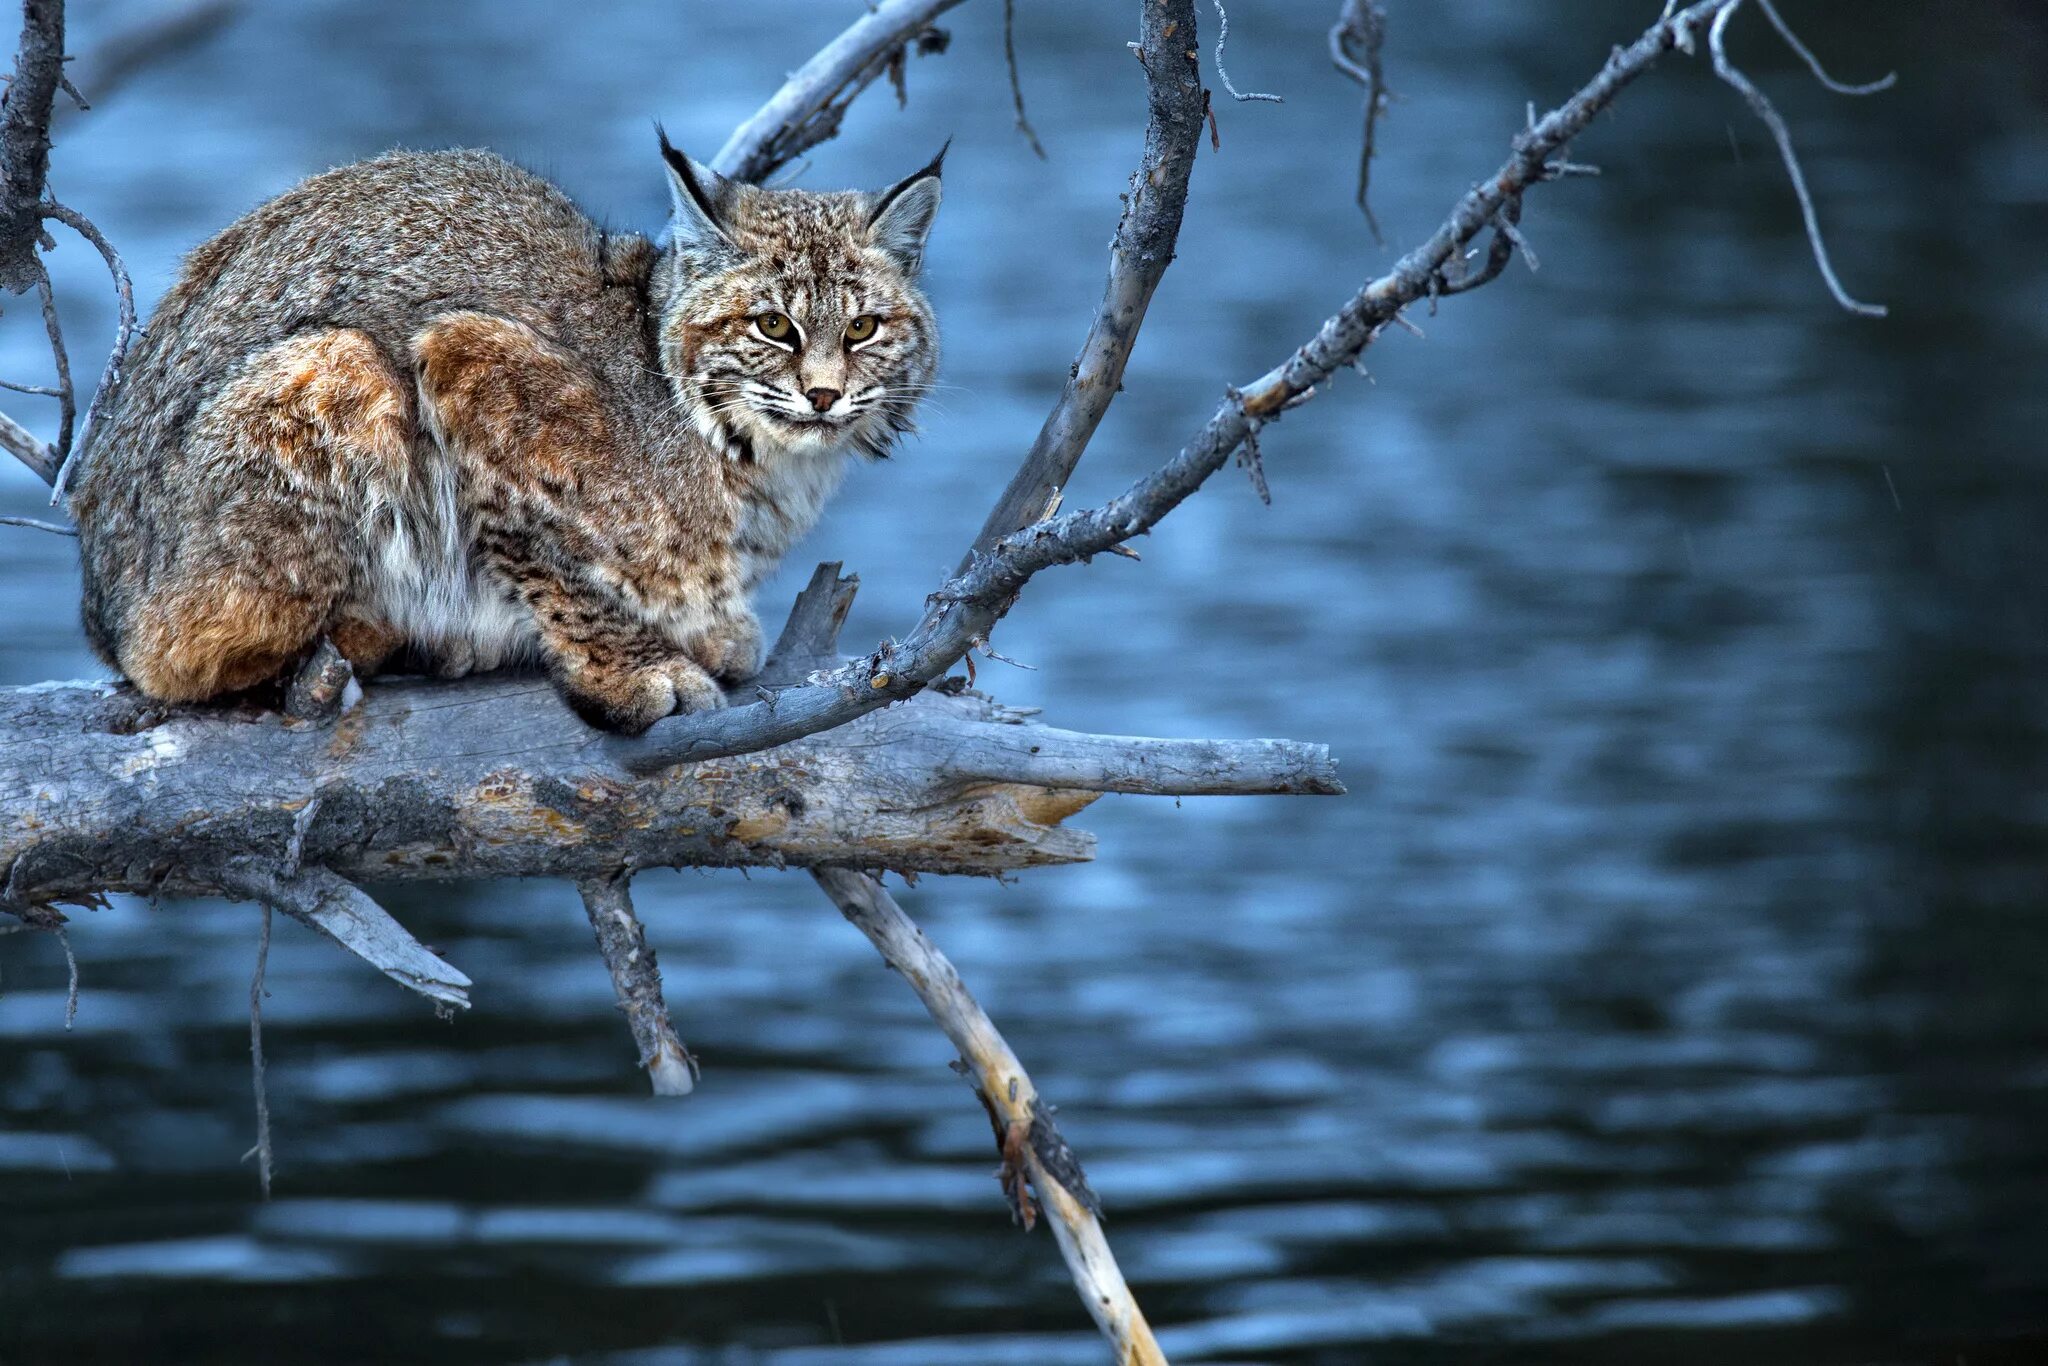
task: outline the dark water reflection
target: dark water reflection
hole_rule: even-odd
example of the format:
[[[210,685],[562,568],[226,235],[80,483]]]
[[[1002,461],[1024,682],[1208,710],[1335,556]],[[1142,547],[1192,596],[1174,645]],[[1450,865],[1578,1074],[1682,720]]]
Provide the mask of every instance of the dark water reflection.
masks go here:
[[[907,894],[1031,1062],[1113,1213],[1116,1244],[1177,1361],[2037,1361],[2048,1355],[2048,784],[2048,559],[2042,555],[2048,140],[2037,11],[1987,4],[1790,5],[1847,75],[1903,68],[1895,95],[1851,105],[1814,91],[1752,32],[1742,46],[1794,117],[1845,275],[1896,313],[1874,326],[1827,307],[1778,171],[1736,100],[1683,61],[1638,88],[1579,150],[1608,175],[1543,194],[1526,224],[1543,261],[1397,338],[1268,438],[1273,510],[1222,478],[1147,544],[1145,560],[1049,575],[1004,630],[1002,694],[1070,726],[1170,734],[1286,734],[1330,740],[1355,787],[1344,801],[1101,802],[1101,861],[1004,886],[928,883]],[[87,993],[68,1037],[55,944],[0,939],[0,1361],[544,1362],[987,1366],[1099,1361],[1047,1240],[1003,1226],[986,1127],[912,998],[799,878],[678,874],[641,884],[684,1031],[711,1070],[682,1108],[643,1101],[587,930],[566,887],[390,893],[394,910],[480,982],[477,1011],[449,1024],[289,926],[273,950],[270,1048],[281,1198],[253,1199],[244,1014],[255,922],[248,907],[119,904],[76,928]],[[152,74],[62,134],[55,182],[121,242],[153,298],[183,245],[312,169],[396,144],[492,143],[555,175],[610,221],[653,225],[662,209],[648,116],[706,150],[853,5],[596,5],[375,3],[277,6]],[[914,63],[909,111],[864,103],[810,181],[887,180],[957,134],[932,271],[952,350],[930,435],[893,467],[861,476],[804,551],[853,561],[866,581],[849,640],[899,631],[973,526],[1054,391],[1090,307],[1140,113],[1127,4],[1021,6],[1034,117],[1055,159],[1032,162],[1010,132],[993,6],[964,8],[951,54]],[[1238,0],[1232,74],[1289,102],[1222,109],[1224,154],[1202,160],[1185,244],[1078,494],[1107,492],[1155,460],[1227,383],[1264,370],[1382,255],[1348,206],[1352,96],[1324,67],[1325,6]],[[1528,98],[1556,98],[1657,7],[1606,0],[1564,7],[1397,5],[1380,217],[1405,242],[1497,159]],[[69,548],[17,531],[0,536],[0,682],[87,675]],[[81,336],[109,326],[89,259],[67,245],[61,282]],[[0,345],[9,377],[40,373],[32,320],[18,309]],[[8,474],[0,502],[28,512],[36,490]]]

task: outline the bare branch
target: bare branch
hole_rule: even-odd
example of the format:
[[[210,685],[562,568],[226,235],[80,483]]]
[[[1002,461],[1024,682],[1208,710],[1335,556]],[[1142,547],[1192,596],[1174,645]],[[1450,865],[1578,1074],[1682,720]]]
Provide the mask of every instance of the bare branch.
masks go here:
[[[283,876],[246,859],[235,861],[206,877],[236,899],[256,900],[319,930],[402,985],[442,1005],[467,1007],[471,979],[429,951],[357,886],[325,868],[310,868]]]
[[[1721,79],[1742,94],[1772,134],[1790,178],[1800,206],[1807,235],[1816,264],[1831,294],[1844,310],[1866,317],[1887,316],[1886,306],[1861,302],[1847,293],[1833,269],[1818,222],[1817,213],[1785,121],[1765,94],[1741,71],[1730,62],[1725,51],[1725,30],[1744,0],[1731,0],[1715,14],[1708,37],[1714,70]],[[1805,51],[1780,23],[1780,29],[1800,52]]]
[[[1266,795],[1279,786],[1296,795],[1342,795],[1345,791],[1326,747],[1286,741],[1186,741],[1095,735],[1036,725],[989,728],[965,739],[945,755],[941,770],[954,780],[1016,782],[1069,790],[1104,791],[1110,782],[1121,792],[1155,795]]]
[[[1514,221],[1508,210],[1530,188],[1555,178],[1556,159],[1624,89],[1670,51],[1691,46],[1698,29],[1740,4],[1742,0],[1700,0],[1661,19],[1628,47],[1617,48],[1601,71],[1572,97],[1516,136],[1509,160],[1461,199],[1436,233],[1359,291],[1284,363],[1240,389],[1243,402],[1227,401],[1174,459],[1101,508],[1064,514],[978,545],[960,572],[931,596],[925,614],[910,634],[807,684],[777,692],[772,701],[662,721],[640,739],[603,741],[617,761],[637,771],[746,752],[816,732],[913,695],[949,669],[976,640],[984,640],[1031,576],[1043,568],[1089,558],[1148,530],[1230,458],[1256,422],[1266,421],[1304,400],[1339,367],[1351,366],[1383,326],[1402,321],[1402,308],[1442,292],[1445,267],[1487,226]],[[1021,501],[1020,520],[1035,514],[1060,477]]]
[[[1219,17],[1219,29],[1214,54],[1214,62],[1219,76],[1231,96],[1239,102],[1261,102],[1282,103],[1284,98],[1276,94],[1257,92],[1238,92],[1224,65],[1224,51],[1228,30],[1228,15],[1221,0],[1212,0]]]
[[[1189,55],[1196,42],[1193,0],[1142,5],[1143,27],[1137,54],[1147,84],[1148,116],[1142,156],[1111,246],[1111,265],[1104,296],[1058,400],[1017,471],[991,511],[961,568],[1001,538],[1040,519],[1052,496],[1065,486],[1117,392],[1151,299],[1174,254],[1206,108],[1196,68]]]
[[[1003,31],[1005,58],[1013,101],[1016,128],[1027,140],[1035,155],[1042,161],[1047,159],[1047,155],[1027,116],[1017,61],[1014,38],[1014,16],[1015,0],[1004,0]]]
[[[30,518],[13,516],[0,516],[0,525],[7,525],[42,531],[53,534],[75,538],[78,534],[75,528]]]
[[[40,210],[43,217],[55,219],[82,235],[99,251],[109,270],[116,293],[119,318],[115,342],[87,410],[83,432],[75,447],[60,437],[58,448],[64,457],[53,483],[53,503],[65,497],[71,471],[81,450],[90,443],[96,416],[107,408],[120,388],[125,360],[138,325],[131,278],[118,252],[88,218],[60,203],[45,200]],[[64,383],[70,385],[66,369]]]
[[[1813,75],[1828,91],[1849,96],[1867,96],[1890,89],[1897,82],[1897,72],[1892,72],[1874,81],[1862,84],[1844,83],[1831,76],[1817,57],[1792,29],[1771,0],[1758,0],[1759,5],[1782,39],[1806,64]]]
[[[49,928],[55,934],[61,945],[67,964],[68,980],[64,1019],[64,1027],[67,1032],[74,1028],[80,993],[80,975],[77,959],[66,931],[60,923]]]
[[[644,928],[634,913],[629,876],[623,873],[613,877],[579,879],[578,889],[614,987],[617,1007],[625,1016],[655,1096],[683,1097],[692,1093],[699,1067],[677,1035],[667,1009],[655,952],[647,945]]]
[[[1084,1305],[1113,1345],[1119,1366],[1166,1366],[1166,1360],[1124,1278],[1102,1230],[1099,1203],[1020,1061],[959,977],[957,970],[872,876],[846,869],[822,868],[812,874],[829,897],[915,991],[959,1053],[966,1073],[989,1112],[1002,1162],[1003,1183],[1018,1218],[1029,1229],[1041,1210],[1050,1215],[1053,1232]],[[1035,1206],[1022,1189],[1025,1179],[1038,1196]]]
[[[1383,78],[1382,54],[1386,33],[1386,16],[1381,0],[1345,0],[1338,21],[1331,27],[1328,37],[1331,60],[1338,70],[1364,87],[1365,95],[1356,200],[1377,245],[1385,242],[1369,200],[1372,163],[1376,153],[1376,132],[1379,119],[1391,100]]]
[[[72,448],[76,415],[75,391],[54,298],[54,291],[46,270],[39,259],[36,266],[40,276],[36,282],[47,336],[53,355],[58,381],[57,387],[60,412],[58,437],[54,448],[61,461],[67,461]],[[64,473],[60,462],[59,477]]]
[[[1093,838],[1066,822],[1103,788],[1162,794],[1334,791],[1337,785],[1326,747],[1281,741],[1181,741],[1094,737],[1046,728],[955,684],[776,750],[641,779],[607,762],[601,744],[543,679],[505,675],[458,681],[387,678],[328,725],[232,706],[169,707],[102,684],[0,690],[0,746],[35,763],[0,763],[0,815],[33,813],[33,819],[0,819],[0,908],[13,914],[94,891],[211,893],[214,868],[243,861],[289,881],[296,864],[334,893],[332,878],[427,881],[507,877],[609,878],[623,867],[847,865],[867,859],[912,871],[995,874],[1092,858]],[[241,895],[267,900],[268,884],[251,884]]]
[[[33,435],[4,413],[0,413],[0,449],[4,449],[24,463],[47,484],[54,482],[61,460],[53,447]]]
[[[261,928],[249,995],[252,1084],[256,1121],[256,1144],[244,1158],[256,1156],[262,1197],[267,1201],[271,1198],[273,1162],[267,1089],[267,1073],[262,1034],[262,1008],[272,925],[272,908],[266,904],[261,909]]]
[[[847,107],[862,90],[889,71],[894,59],[929,30],[934,19],[963,0],[882,0],[788,78],[783,87],[730,137],[711,164],[721,173],[742,180],[758,182],[798,154],[835,135]]]

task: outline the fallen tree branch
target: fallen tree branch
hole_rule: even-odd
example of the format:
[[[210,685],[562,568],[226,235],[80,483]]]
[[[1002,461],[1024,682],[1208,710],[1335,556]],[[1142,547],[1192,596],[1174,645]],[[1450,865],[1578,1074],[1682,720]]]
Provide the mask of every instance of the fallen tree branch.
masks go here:
[[[163,709],[105,683],[0,690],[0,872],[11,911],[102,891],[203,893],[220,884],[212,871],[237,860],[296,862],[348,878],[436,881],[493,877],[607,877],[626,867],[840,865],[989,874],[1092,858],[1093,840],[1060,824],[1103,791],[1325,793],[1339,788],[1325,747],[1272,741],[1188,743],[1049,732],[1039,754],[1030,752],[1042,729],[982,696],[929,694],[906,706],[766,753],[640,777],[605,760],[603,745],[540,679],[489,677],[465,681],[381,679],[332,725],[295,722],[262,707]]]
[[[1166,1361],[1120,1270],[1101,1227],[1099,1202],[1019,1060],[964,984],[953,964],[937,949],[881,885],[863,873],[841,868],[820,868],[812,874],[829,897],[915,991],[955,1048],[994,1125],[1005,1185],[1017,1217],[1028,1229],[1044,1211],[1084,1305],[1114,1346],[1117,1366],[1166,1366]],[[1035,1205],[1021,1184],[1026,1179],[1036,1196]]]

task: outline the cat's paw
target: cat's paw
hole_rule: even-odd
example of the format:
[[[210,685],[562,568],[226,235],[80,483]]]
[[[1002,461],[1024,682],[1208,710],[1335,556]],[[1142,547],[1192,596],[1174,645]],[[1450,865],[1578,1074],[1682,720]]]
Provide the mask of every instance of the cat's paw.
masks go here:
[[[722,709],[727,703],[716,682],[697,662],[681,655],[650,664],[613,671],[585,669],[563,680],[562,691],[566,701],[586,722],[600,729],[636,736],[667,715]]]
[[[689,653],[703,668],[722,683],[733,684],[752,677],[760,670],[764,652],[762,631],[758,620],[751,611],[744,611],[707,630],[693,645]]]

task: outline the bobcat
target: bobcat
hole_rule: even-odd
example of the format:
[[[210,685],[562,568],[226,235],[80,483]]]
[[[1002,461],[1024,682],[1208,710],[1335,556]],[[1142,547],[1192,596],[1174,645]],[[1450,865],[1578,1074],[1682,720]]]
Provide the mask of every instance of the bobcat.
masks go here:
[[[144,693],[169,702],[208,699],[275,678],[326,635],[364,677],[404,652],[447,677],[537,657],[575,711],[596,726],[636,734],[667,714],[723,706],[720,684],[749,677],[760,665],[761,632],[746,595],[817,518],[852,456],[884,457],[931,383],[938,353],[935,322],[917,281],[945,155],[883,193],[768,190],[724,180],[659,137],[675,206],[666,245],[597,229],[553,185],[485,151],[399,152],[318,175],[257,209],[193,252],[129,359],[129,376],[98,425],[72,505],[82,541],[85,629],[95,649]]]

